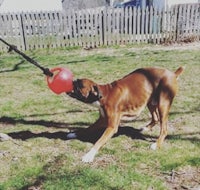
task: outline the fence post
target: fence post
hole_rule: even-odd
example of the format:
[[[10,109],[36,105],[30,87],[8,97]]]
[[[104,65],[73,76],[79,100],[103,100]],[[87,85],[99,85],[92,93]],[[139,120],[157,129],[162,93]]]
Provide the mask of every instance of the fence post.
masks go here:
[[[105,45],[105,37],[104,24],[104,10],[101,11],[102,15],[101,16],[102,20],[101,25],[102,23],[101,29],[102,27],[102,44]]]
[[[20,15],[20,20],[22,32],[22,36],[24,48],[25,52],[27,49],[27,47],[25,34],[24,23],[23,24],[22,12]]]

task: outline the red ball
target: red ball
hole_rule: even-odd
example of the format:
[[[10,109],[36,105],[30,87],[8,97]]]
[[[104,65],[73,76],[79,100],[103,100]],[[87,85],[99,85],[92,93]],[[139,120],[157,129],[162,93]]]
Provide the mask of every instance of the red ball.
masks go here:
[[[50,70],[53,74],[53,77],[51,77],[47,76],[47,82],[49,87],[54,93],[59,94],[63,93],[70,92],[73,90],[73,75],[71,71],[69,69],[65,68],[54,68]]]

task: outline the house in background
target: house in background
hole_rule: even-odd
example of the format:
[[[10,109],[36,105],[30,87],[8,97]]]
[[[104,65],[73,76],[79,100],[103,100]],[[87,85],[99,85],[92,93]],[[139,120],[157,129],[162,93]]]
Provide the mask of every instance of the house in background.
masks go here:
[[[200,0],[148,0],[150,1],[150,5],[151,5],[159,9],[160,10],[161,10],[168,7],[170,8],[171,7],[174,5],[181,4],[198,3],[200,3]]]
[[[121,8],[123,7],[132,6],[144,8],[148,6],[152,6],[157,8],[157,9],[161,10],[167,7],[170,7],[177,4],[195,3],[200,3],[200,0],[126,0],[122,2],[120,2],[114,1],[113,4],[114,7],[121,7]]]
[[[99,7],[111,6],[112,7],[121,7],[134,6],[144,8],[148,6],[153,6],[159,9],[160,10],[169,6],[170,7],[176,4],[195,3],[200,3],[200,0],[83,0],[51,0],[51,2],[48,1],[50,0],[36,0],[32,1],[26,0],[0,0],[0,12],[18,12],[25,11],[23,12],[30,11],[49,11],[60,10],[79,9],[83,9]]]
[[[131,7],[129,6],[133,7],[137,7],[146,8],[144,7],[149,6],[149,2],[146,0],[128,0],[130,1],[126,1],[118,3],[115,2],[113,5],[115,8],[120,7],[118,8]]]
[[[62,6],[64,10],[75,9],[83,9],[92,8],[106,6],[110,6],[110,0],[83,0],[85,1],[81,0],[62,0]]]

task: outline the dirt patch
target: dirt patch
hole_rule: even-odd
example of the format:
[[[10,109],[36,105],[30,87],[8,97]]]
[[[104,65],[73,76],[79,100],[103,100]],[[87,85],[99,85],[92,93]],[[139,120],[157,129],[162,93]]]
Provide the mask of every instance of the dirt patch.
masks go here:
[[[200,49],[200,42],[194,42],[192,43],[177,43],[166,45],[160,45],[150,46],[146,46],[143,48],[141,49],[150,50],[166,50],[164,51],[169,50],[195,50]]]
[[[193,42],[191,43],[180,43],[168,44],[164,45],[164,44],[157,45],[145,44],[145,46],[137,45],[139,46],[130,47],[124,46],[126,45],[121,45],[119,49],[111,48],[99,48],[83,49],[81,52],[81,56],[85,56],[97,54],[103,54],[108,56],[112,56],[116,54],[116,52],[120,53],[122,50],[121,48],[127,49],[127,50],[135,52],[138,51],[145,50],[162,51],[179,50],[197,50],[199,49],[200,51],[200,42]]]
[[[171,190],[200,190],[200,168],[192,167],[191,166],[187,166],[187,167],[177,170],[179,171],[172,170],[172,171],[168,173],[164,173],[164,179],[162,179],[166,182],[166,186]]]
[[[171,51],[176,50],[176,51],[195,50],[200,50],[200,42],[196,42],[186,43],[181,42],[181,43],[160,44],[137,44],[129,46],[125,45],[121,45],[117,47],[98,47],[84,48],[76,50],[70,51],[65,51],[67,54],[67,56],[76,56],[83,57],[97,55],[112,56],[124,56],[124,49],[125,51],[127,50],[130,52],[142,52],[146,50],[147,51]],[[49,52],[50,53],[52,53],[53,54],[55,50],[54,49]],[[60,51],[61,53],[59,54],[63,55],[63,53],[64,52]],[[57,50],[56,54],[58,55],[59,53]]]

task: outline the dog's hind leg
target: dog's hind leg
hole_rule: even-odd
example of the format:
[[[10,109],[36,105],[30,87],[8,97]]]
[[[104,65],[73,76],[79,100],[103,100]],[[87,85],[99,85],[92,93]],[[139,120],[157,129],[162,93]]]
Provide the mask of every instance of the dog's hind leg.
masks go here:
[[[166,136],[167,136],[168,122],[168,117],[169,111],[172,101],[173,98],[168,96],[167,94],[163,93],[161,93],[160,99],[159,101],[158,110],[160,122],[160,133],[159,137],[157,141],[151,145],[151,149],[156,150],[158,148],[160,148],[163,143]]]
[[[153,102],[149,102],[147,105],[148,108],[151,114],[151,121],[146,127],[142,128],[142,131],[148,131],[152,130],[152,129],[159,121],[158,105],[156,104],[151,103]]]

